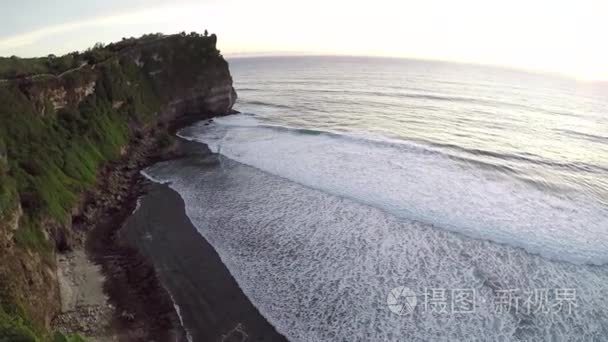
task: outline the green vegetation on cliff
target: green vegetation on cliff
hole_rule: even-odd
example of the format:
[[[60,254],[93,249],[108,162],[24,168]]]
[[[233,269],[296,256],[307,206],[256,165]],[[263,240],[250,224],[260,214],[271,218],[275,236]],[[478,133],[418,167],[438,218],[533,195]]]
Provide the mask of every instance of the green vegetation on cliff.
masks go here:
[[[3,114],[0,118],[0,134],[8,147],[7,154],[9,173],[15,184],[24,209],[30,216],[50,215],[59,220],[67,219],[66,215],[73,205],[78,193],[95,181],[96,170],[101,162],[115,157],[121,145],[125,144],[127,136],[126,119],[118,113],[112,110],[112,105],[102,86],[97,87],[96,92],[83,101],[78,108],[61,109],[52,117],[39,115],[25,96],[16,86],[0,88],[0,110]],[[3,111],[3,107],[11,109]]]
[[[0,209],[3,214],[14,207],[19,200],[24,212],[19,228],[14,235],[15,247],[39,254],[47,263],[52,264],[53,242],[47,239],[41,226],[43,219],[48,217],[65,224],[70,218],[70,211],[77,201],[79,194],[95,183],[98,170],[101,164],[118,156],[120,148],[127,143],[129,132],[127,124],[130,119],[124,112],[134,107],[126,106],[120,111],[112,109],[112,99],[119,99],[137,104],[141,102],[126,89],[119,89],[120,81],[125,79],[121,70],[130,68],[117,63],[104,68],[112,70],[104,73],[96,85],[95,93],[88,96],[75,108],[61,108],[52,115],[40,115],[30,99],[17,85],[0,86],[0,136],[5,146],[5,156],[0,169]],[[21,341],[36,341],[41,340],[34,332],[41,333],[41,329],[27,324],[27,310],[10,310],[11,305],[6,305],[9,312],[0,317],[0,340]],[[9,292],[1,294],[4,301],[20,307],[25,305],[16,300],[18,296]],[[12,285],[4,287],[18,292],[19,287]],[[64,337],[56,341],[72,341]],[[10,278],[0,278],[10,282]]]
[[[59,57],[52,54],[46,57],[28,58],[20,58],[16,56],[6,57],[0,57],[0,79],[13,79],[33,75],[39,75],[43,74],[54,75],[59,75],[69,70],[81,67],[84,63],[93,64],[99,63],[115,56],[119,53],[127,49],[157,41],[167,37],[159,33],[145,35],[139,38],[125,38],[120,42],[109,44],[107,47],[99,43],[83,52],[76,51]]]
[[[13,208],[15,204],[14,202],[16,194],[16,186],[14,180],[10,177],[9,173],[9,169],[8,162],[6,156],[6,147],[3,140],[0,135],[0,213],[4,213]],[[0,215],[0,219],[2,219],[2,215]]]
[[[46,225],[50,222],[69,230],[73,212],[83,193],[95,184],[102,164],[117,158],[132,138],[156,124],[160,114],[172,100],[190,97],[193,92],[209,92],[214,80],[231,81],[227,65],[215,47],[216,36],[204,37],[197,34],[166,36],[155,34],[104,46],[98,45],[81,54],[73,53],[65,56],[33,59],[0,58],[0,77],[14,77],[11,81],[0,82],[0,222],[6,224],[21,207],[23,211],[16,228],[0,225],[0,243],[11,248],[0,247],[0,341],[78,341],[78,337],[68,337],[58,334],[51,338],[43,321],[53,314],[53,308],[40,309],[38,292],[45,291],[49,270],[54,270],[54,253],[63,241],[54,241],[53,234]],[[27,261],[28,269],[18,263],[20,258]],[[36,272],[37,278],[23,272]]]

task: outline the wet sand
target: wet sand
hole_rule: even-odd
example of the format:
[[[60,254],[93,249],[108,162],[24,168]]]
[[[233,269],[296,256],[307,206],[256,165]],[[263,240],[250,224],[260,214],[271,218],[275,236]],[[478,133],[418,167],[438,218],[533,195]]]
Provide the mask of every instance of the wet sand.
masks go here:
[[[146,193],[140,200],[140,208],[127,219],[121,231],[121,235],[140,251],[154,266],[158,277],[177,305],[177,309],[191,341],[286,341],[258,311],[244,294],[214,249],[196,230],[186,215],[183,201],[180,196],[166,185],[150,183],[146,189]]]

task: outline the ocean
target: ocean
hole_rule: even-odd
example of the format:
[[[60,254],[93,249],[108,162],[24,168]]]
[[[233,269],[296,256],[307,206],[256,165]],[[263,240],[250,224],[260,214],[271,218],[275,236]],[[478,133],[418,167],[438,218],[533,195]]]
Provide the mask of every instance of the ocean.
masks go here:
[[[162,162],[144,171],[151,179],[167,183],[184,198],[187,215],[203,237],[214,247],[248,298],[279,332],[292,341],[582,341],[601,340],[608,336],[608,85],[492,67],[401,59],[344,57],[260,57],[229,60],[239,99],[235,107],[237,114],[195,124],[179,132],[179,137],[208,145],[221,161],[214,167],[176,161]]]

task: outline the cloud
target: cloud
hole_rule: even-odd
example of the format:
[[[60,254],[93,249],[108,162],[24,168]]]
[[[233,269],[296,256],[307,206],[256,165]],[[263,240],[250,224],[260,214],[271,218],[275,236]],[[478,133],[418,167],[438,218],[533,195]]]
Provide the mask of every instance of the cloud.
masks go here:
[[[153,9],[143,10],[129,13],[99,17],[52,26],[47,27],[37,30],[4,38],[0,38],[0,51],[7,51],[26,46],[30,46],[55,36],[85,29],[108,27],[127,24],[131,25],[157,23],[173,19],[181,12],[188,9],[172,6],[166,6]]]

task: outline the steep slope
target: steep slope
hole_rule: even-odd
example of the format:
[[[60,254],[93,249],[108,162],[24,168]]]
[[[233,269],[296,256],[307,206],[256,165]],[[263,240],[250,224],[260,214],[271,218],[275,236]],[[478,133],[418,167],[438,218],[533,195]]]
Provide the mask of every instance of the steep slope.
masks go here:
[[[99,183],[99,171],[104,164],[120,157],[130,145],[146,136],[166,134],[166,123],[187,116],[201,117],[230,113],[236,97],[227,63],[216,48],[216,36],[204,37],[194,33],[168,36],[158,34],[93,48],[82,54],[70,54],[71,64],[56,74],[37,74],[21,70],[0,81],[0,339],[32,341],[49,339],[48,330],[50,321],[59,309],[59,294],[56,275],[55,254],[69,250],[85,241],[85,232],[78,228],[86,218],[84,193]]]

